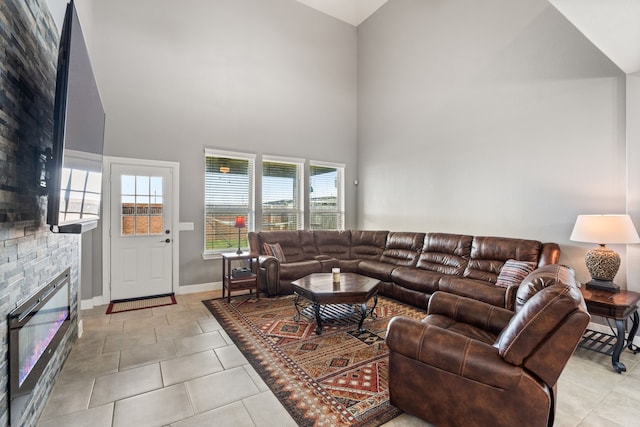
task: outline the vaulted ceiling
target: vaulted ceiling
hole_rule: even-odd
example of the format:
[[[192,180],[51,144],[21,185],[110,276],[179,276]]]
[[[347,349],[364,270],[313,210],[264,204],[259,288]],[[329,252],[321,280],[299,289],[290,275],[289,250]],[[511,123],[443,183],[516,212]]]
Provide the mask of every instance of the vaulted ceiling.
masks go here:
[[[554,6],[596,46],[626,73],[640,72],[640,0],[547,0]],[[388,0],[296,0],[306,5],[356,26],[360,24],[383,5]]]
[[[556,8],[598,48],[626,73],[630,74],[640,72],[640,0],[548,0]]]
[[[384,4],[388,0],[296,0],[320,11],[335,17],[352,25],[357,26]]]

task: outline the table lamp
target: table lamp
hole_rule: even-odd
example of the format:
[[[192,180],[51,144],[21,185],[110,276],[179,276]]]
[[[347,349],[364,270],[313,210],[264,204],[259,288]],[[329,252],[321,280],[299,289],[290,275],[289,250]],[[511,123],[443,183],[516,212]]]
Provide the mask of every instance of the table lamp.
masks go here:
[[[606,247],[605,244],[623,244],[640,243],[640,238],[629,215],[578,215],[569,240],[581,242],[598,243],[599,247],[593,248],[586,253],[585,259],[586,265],[592,280],[586,284],[587,288],[591,288],[617,292],[620,288],[613,281],[620,265],[620,257],[616,252]]]
[[[236,216],[235,221],[234,227],[238,228],[238,249],[235,254],[242,254],[242,252],[240,238],[241,229],[245,227],[245,217],[243,216]]]

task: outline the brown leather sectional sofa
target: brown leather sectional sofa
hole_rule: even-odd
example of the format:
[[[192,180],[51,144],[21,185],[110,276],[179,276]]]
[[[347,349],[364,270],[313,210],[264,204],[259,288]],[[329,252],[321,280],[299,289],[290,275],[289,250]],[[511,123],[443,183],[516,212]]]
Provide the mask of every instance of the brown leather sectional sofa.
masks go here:
[[[260,287],[268,296],[292,293],[291,282],[306,275],[317,272],[330,272],[332,267],[338,267],[345,272],[354,272],[376,278],[381,281],[379,294],[420,307],[426,307],[431,294],[438,290],[483,301],[493,305],[513,310],[517,285],[505,287],[495,285],[504,263],[510,260],[535,262],[536,267],[557,263],[560,255],[560,247],[556,244],[522,239],[437,233],[350,230],[343,231],[323,230],[302,230],[297,231],[266,231],[249,233],[249,244],[252,254],[258,257]],[[284,254],[284,263],[265,252],[265,244],[279,244]]]

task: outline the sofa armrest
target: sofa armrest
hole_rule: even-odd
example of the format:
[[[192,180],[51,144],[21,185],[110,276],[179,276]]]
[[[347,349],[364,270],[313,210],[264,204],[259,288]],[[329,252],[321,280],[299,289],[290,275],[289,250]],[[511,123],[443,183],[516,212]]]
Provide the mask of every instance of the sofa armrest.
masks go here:
[[[387,332],[386,341],[391,352],[397,353],[419,362],[451,373],[466,378],[506,390],[515,388],[524,372],[522,368],[508,363],[500,356],[497,349],[490,345],[441,328],[412,319],[403,317],[395,317],[390,321]]]
[[[519,287],[519,284],[512,284],[507,287],[505,291],[505,295],[504,306],[507,310],[515,311],[515,305],[516,295],[518,291]]]
[[[258,262],[260,267],[261,267],[265,265],[269,265],[271,263],[275,263],[279,265],[279,261],[276,257],[269,255],[259,255],[258,258]]]
[[[265,255],[260,255],[258,258],[258,271],[259,275],[260,289],[265,292],[269,296],[278,295],[279,289],[280,263],[278,259],[273,256]]]
[[[538,267],[540,267],[551,264],[558,264],[561,252],[560,246],[556,243],[543,243],[541,249],[538,263]]]
[[[469,298],[445,292],[436,291],[430,298],[427,310],[427,314],[438,314],[446,316],[458,322],[466,323],[497,335],[506,327],[514,313],[509,310]]]

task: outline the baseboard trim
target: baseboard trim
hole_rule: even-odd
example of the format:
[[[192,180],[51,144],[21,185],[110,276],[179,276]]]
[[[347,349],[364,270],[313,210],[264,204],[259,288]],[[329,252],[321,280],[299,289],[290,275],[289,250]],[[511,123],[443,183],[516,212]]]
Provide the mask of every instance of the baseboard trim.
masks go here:
[[[177,287],[176,295],[181,295],[200,292],[204,292],[218,290],[222,290],[222,282],[221,281],[217,282],[214,282],[190,285],[182,286]],[[108,304],[110,301],[103,302],[103,296],[96,296],[91,299],[85,300],[80,300],[80,310],[88,310],[92,309],[97,306]]]
[[[94,307],[106,304],[103,300],[103,296],[96,296],[89,300],[81,300],[80,305],[80,309],[82,310],[86,310],[93,309]]]
[[[222,290],[222,282],[220,281],[218,282],[211,282],[207,283],[197,284],[182,286],[178,286],[176,294],[181,295],[200,292],[204,292],[216,290]]]

